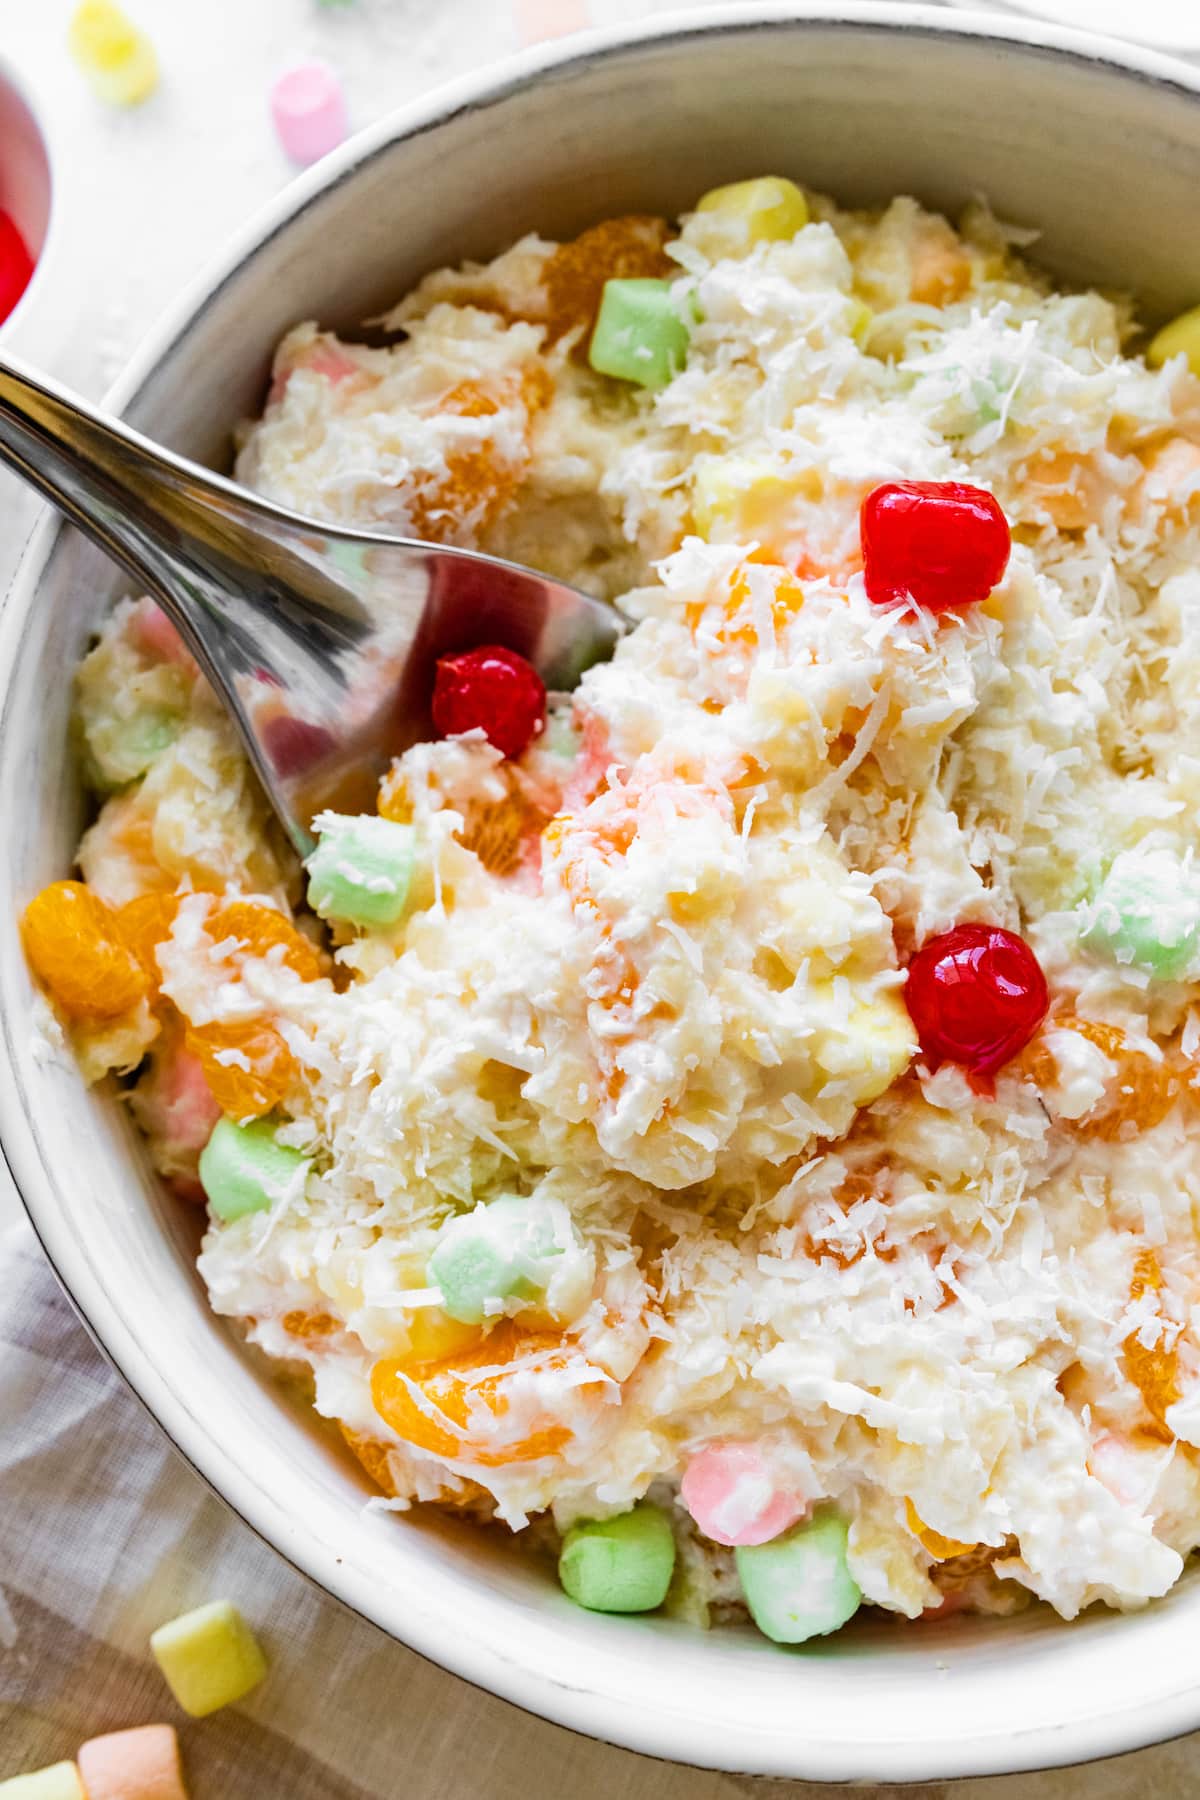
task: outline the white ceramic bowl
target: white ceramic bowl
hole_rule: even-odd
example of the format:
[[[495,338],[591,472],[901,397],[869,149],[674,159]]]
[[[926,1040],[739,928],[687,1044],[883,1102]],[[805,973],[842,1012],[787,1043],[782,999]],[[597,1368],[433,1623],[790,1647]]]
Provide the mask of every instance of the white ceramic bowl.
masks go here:
[[[37,535],[3,620],[0,803],[7,847],[0,869],[0,1121],[6,1153],[46,1250],[92,1331],[185,1455],[263,1536],[331,1592],[446,1667],[551,1719],[656,1755],[742,1771],[832,1780],[914,1780],[1017,1770],[1114,1753],[1200,1725],[1200,1589],[1194,1572],[1164,1601],[1135,1617],[1098,1613],[1066,1626],[1038,1608],[1013,1621],[913,1627],[878,1619],[789,1654],[747,1629],[698,1633],[668,1620],[604,1618],[573,1609],[547,1572],[452,1521],[362,1513],[366,1481],[302,1410],[291,1409],[208,1310],[193,1265],[193,1214],[159,1194],[124,1114],[104,1091],[87,1093],[69,1063],[42,1059],[14,920],[33,891],[69,869],[83,811],[68,742],[69,670],[121,580],[80,539],[45,522]],[[1058,31],[899,5],[846,5],[815,10],[752,6],[582,39],[450,88],[359,138],[292,188],[237,241],[136,360],[112,398],[142,428],[187,453],[224,458],[231,424],[261,401],[271,345],[297,317],[353,321],[400,293],[423,271],[466,255],[489,255],[534,226],[561,235],[603,215],[639,208],[675,212],[713,183],[764,170],[788,173],[858,203],[909,190],[950,211],[981,190],[1004,216],[1043,228],[1043,259],[1064,278],[1136,288],[1153,317],[1200,298],[1200,235],[1191,229],[1200,181],[1200,79],[1168,61]]]

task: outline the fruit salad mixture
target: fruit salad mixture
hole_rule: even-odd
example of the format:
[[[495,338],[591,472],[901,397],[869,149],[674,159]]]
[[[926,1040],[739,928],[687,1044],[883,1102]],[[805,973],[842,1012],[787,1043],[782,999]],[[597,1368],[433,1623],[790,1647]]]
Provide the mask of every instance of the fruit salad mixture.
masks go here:
[[[583,1607],[744,1619],[783,1643],[837,1630],[863,1603],[902,1617],[1143,1603],[1169,1589],[1200,1539],[1200,612],[1200,317],[1187,315],[1146,346],[1129,307],[1094,293],[1060,293],[1020,259],[1029,237],[973,206],[955,228],[906,199],[866,215],[767,177],[707,193],[684,218],[615,217],[560,245],[531,235],[488,264],[436,272],[397,306],[370,348],[301,324],[280,345],[263,416],[241,433],[240,479],[305,513],[488,549],[612,598],[632,624],[614,659],[559,696],[510,647],[486,642],[440,663],[431,705],[437,735],[393,764],[371,816],[324,815],[306,868],[285,847],[221,711],[180,639],[147,599],[118,606],[78,674],[78,730],[99,809],[78,850],[79,875],[34,897],[23,920],[29,961],[88,1080],[113,1072],[164,1179],[208,1214],[199,1266],[215,1309],[296,1376],[395,1508],[430,1502],[531,1534]]]

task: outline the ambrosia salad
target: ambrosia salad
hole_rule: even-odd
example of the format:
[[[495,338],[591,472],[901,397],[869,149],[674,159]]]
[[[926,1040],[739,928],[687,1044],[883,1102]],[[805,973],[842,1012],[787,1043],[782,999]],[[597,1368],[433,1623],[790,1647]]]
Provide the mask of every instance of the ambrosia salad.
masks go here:
[[[241,434],[239,478],[298,511],[488,549],[612,599],[634,624],[613,660],[549,699],[523,658],[488,643],[440,664],[432,710],[440,734],[393,765],[370,819],[326,814],[307,870],[285,848],[221,711],[175,632],[147,599],[119,605],[78,673],[78,729],[100,808],[77,853],[81,876],[33,898],[23,924],[30,961],[89,1081],[114,1071],[163,1177],[209,1213],[199,1266],[215,1309],[310,1390],[394,1507],[433,1502],[531,1532],[583,1606],[752,1619],[784,1643],[837,1629],[864,1602],[900,1615],[1140,1604],[1168,1590],[1200,1536],[1200,959],[1200,378],[1200,319],[1187,315],[1140,352],[1131,310],[1095,293],[1059,293],[1017,257],[1025,236],[975,206],[955,229],[906,198],[868,216],[767,177],[708,193],[682,222],[618,217],[561,246],[531,235],[487,265],[433,273],[389,315],[386,348],[363,348],[303,323],[281,343],[263,416]]]

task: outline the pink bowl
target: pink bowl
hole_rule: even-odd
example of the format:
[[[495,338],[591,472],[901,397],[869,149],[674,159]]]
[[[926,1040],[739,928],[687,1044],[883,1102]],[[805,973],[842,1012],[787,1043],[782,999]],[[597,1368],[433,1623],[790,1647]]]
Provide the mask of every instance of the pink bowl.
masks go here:
[[[34,262],[34,272],[16,306],[0,323],[0,336],[8,333],[29,312],[35,291],[40,287],[46,250],[50,240],[54,207],[54,186],[49,142],[27,85],[8,62],[0,56],[0,207],[12,217]]]

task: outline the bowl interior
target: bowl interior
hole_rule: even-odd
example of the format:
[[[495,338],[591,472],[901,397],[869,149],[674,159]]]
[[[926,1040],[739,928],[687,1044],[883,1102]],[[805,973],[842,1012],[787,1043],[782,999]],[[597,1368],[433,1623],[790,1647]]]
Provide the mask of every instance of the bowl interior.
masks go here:
[[[661,1755],[748,1771],[840,1780],[926,1779],[1027,1768],[1120,1750],[1200,1723],[1200,1698],[1190,1679],[1200,1602],[1194,1577],[1141,1616],[1092,1615],[1068,1627],[1037,1609],[1010,1621],[920,1627],[865,1622],[829,1643],[786,1654],[745,1629],[702,1635],[665,1620],[585,1616],[562,1599],[550,1572],[449,1521],[364,1513],[365,1482],[304,1410],[292,1407],[209,1313],[193,1266],[195,1221],[159,1194],[125,1115],[107,1092],[86,1093],[67,1057],[46,1055],[13,921],[34,890],[69,869],[82,815],[68,729],[70,668],[123,581],[78,537],[44,528],[6,612],[0,668],[9,665],[0,718],[0,804],[11,848],[0,869],[0,1011],[7,1068],[0,1089],[4,1146],[47,1248],[92,1328],[190,1459],[286,1556],[399,1637],[480,1683],[564,1723]],[[227,460],[231,424],[260,404],[273,343],[298,318],[348,323],[393,300],[424,271],[464,256],[487,256],[530,229],[556,236],[621,210],[677,211],[713,183],[763,171],[786,173],[856,204],[907,191],[951,212],[981,192],[1001,215],[1042,232],[1035,255],[1062,281],[1132,288],[1155,319],[1200,298],[1200,239],[1183,228],[1200,181],[1200,101],[1183,71],[1037,34],[1027,43],[941,13],[870,4],[803,19],[769,12],[640,33],[526,61],[510,78],[472,83],[361,139],[244,236],[219,274],[145,354],[121,393],[136,424],[176,448],[218,464]]]
[[[49,229],[52,187],[50,158],[45,136],[23,91],[0,63],[0,207],[7,211],[18,228],[35,264],[39,258]]]

